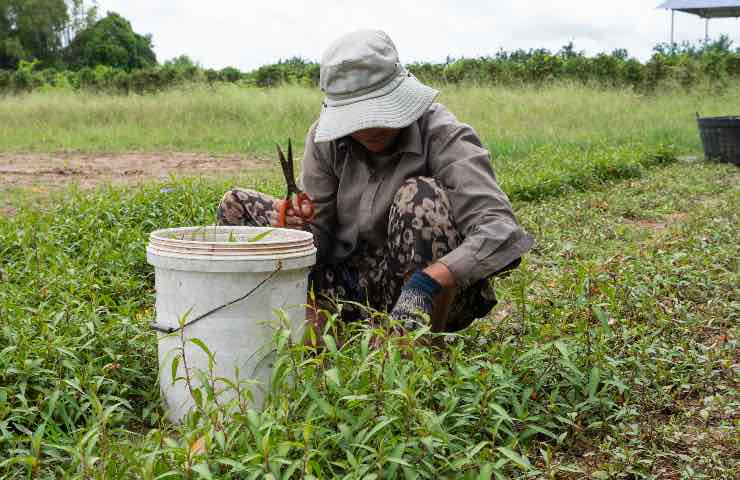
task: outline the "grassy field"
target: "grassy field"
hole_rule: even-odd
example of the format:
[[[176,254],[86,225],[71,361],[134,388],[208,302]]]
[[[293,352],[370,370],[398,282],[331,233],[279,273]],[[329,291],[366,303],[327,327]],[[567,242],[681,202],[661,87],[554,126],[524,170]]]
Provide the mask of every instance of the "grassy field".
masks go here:
[[[2,98],[0,105],[0,152],[51,152],[199,151],[213,153],[242,153],[250,155],[273,155],[275,142],[291,136],[301,145],[308,127],[320,113],[321,97],[319,90],[297,87],[284,87],[266,90],[223,86],[213,89],[198,87],[186,90],[174,90],[151,96],[115,96],[61,91]],[[700,146],[696,130],[695,113],[710,116],[740,111],[740,84],[734,84],[719,96],[702,91],[689,94],[676,89],[653,96],[642,96],[627,90],[609,90],[566,84],[557,84],[549,87],[528,86],[516,89],[500,87],[441,87],[440,100],[463,121],[474,126],[497,159],[521,159],[544,145],[585,147],[601,143],[613,145],[628,143],[673,144],[682,150],[698,150]]]
[[[445,90],[442,100],[479,131],[494,149],[497,172],[524,226],[537,237],[537,246],[518,271],[496,284],[502,301],[490,316],[449,341],[442,352],[420,347],[404,357],[402,345],[391,339],[376,351],[367,348],[371,335],[386,336],[385,330],[329,329],[326,351],[313,352],[281,342],[283,331],[275,334],[280,349],[272,398],[262,414],[251,410],[247,401],[225,406],[208,401],[180,428],[164,422],[157,382],[156,338],[148,326],[153,317],[153,273],[144,256],[147,233],[156,228],[212,223],[220,193],[235,183],[279,195],[283,188],[277,171],[247,172],[236,178],[172,179],[165,184],[63,191],[39,209],[19,192],[19,211],[0,222],[0,478],[574,478],[736,479],[740,474],[738,358],[740,172],[733,166],[673,160],[676,153],[698,153],[698,139],[691,111],[701,105],[701,114],[726,113],[738,98],[681,96],[638,99],[630,93],[556,88],[541,90]],[[37,94],[0,105],[0,151],[171,149],[199,150],[269,152],[276,135],[299,137],[312,117],[311,91],[288,89],[265,92],[228,90],[217,91],[209,108],[206,92],[125,99],[106,97]],[[263,107],[250,115],[233,105],[236,97]],[[198,112],[197,105],[214,115],[200,122],[182,112]],[[47,133],[43,143],[31,143],[33,124]],[[22,114],[14,125],[4,121],[13,106]],[[182,146],[171,140],[184,131]]]
[[[722,95],[699,91],[690,95],[678,90],[666,91],[654,96],[640,96],[629,90],[607,90],[568,84],[557,84],[541,88],[442,87],[440,99],[462,120],[474,126],[492,154],[494,166],[503,187],[512,197],[532,200],[562,193],[573,187],[586,189],[591,182],[638,175],[643,168],[661,163],[677,154],[699,154],[701,149],[695,118],[696,111],[706,115],[723,114],[740,110],[740,84],[732,84]],[[33,152],[71,158],[87,153],[156,152],[207,152],[211,154],[241,154],[251,158],[274,158],[274,144],[291,135],[296,141],[300,153],[305,133],[317,114],[321,99],[319,91],[298,87],[285,87],[267,90],[222,86],[214,89],[202,87],[170,91],[150,96],[116,96],[85,93],[51,92],[4,98],[0,105],[0,151],[5,155]]]

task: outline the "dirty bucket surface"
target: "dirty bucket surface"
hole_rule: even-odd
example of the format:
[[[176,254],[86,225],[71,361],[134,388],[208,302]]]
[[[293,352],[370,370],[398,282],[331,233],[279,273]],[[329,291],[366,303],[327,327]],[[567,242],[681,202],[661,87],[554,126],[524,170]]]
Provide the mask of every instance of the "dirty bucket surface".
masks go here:
[[[170,420],[178,424],[194,405],[186,383],[180,380],[173,384],[171,366],[184,342],[184,355],[191,372],[208,370],[208,355],[189,339],[196,338],[203,342],[213,354],[215,362],[211,378],[223,377],[235,381],[257,381],[251,388],[255,401],[253,407],[260,408],[270,379],[273,336],[277,328],[288,326],[295,340],[300,340],[304,329],[309,269],[315,264],[316,250],[311,233],[297,230],[256,227],[208,226],[165,229],[151,232],[147,249],[147,260],[155,269],[157,326],[165,330],[175,330],[173,334],[158,333],[158,351],[160,370],[160,387]],[[185,376],[184,366],[180,360],[175,377]],[[184,316],[186,326],[180,332],[179,323]],[[190,326],[187,321],[207,315]],[[216,390],[225,390],[224,383],[215,385]],[[234,396],[226,389],[224,401]],[[279,320],[277,311],[284,311],[284,320]],[[192,382],[196,387],[200,385],[196,375]],[[247,297],[234,303],[248,292]]]

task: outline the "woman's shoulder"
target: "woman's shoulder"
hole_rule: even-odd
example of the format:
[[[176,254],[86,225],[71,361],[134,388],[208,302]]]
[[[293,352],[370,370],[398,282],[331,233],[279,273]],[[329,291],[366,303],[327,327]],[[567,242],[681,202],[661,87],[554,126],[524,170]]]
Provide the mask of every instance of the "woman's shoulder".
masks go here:
[[[430,127],[433,127],[445,125],[455,125],[460,123],[454,114],[444,105],[438,102],[432,103],[423,116],[422,119],[426,121]]]
[[[420,120],[420,128],[422,135],[426,141],[437,142],[442,141],[453,134],[469,130],[472,134],[474,132],[471,126],[461,122],[457,118],[448,108],[439,102],[434,102],[427,110]]]
[[[315,134],[318,123],[317,119],[309,129],[305,139],[304,156],[304,161],[320,161],[329,159],[331,155],[332,147],[333,142],[315,142]]]

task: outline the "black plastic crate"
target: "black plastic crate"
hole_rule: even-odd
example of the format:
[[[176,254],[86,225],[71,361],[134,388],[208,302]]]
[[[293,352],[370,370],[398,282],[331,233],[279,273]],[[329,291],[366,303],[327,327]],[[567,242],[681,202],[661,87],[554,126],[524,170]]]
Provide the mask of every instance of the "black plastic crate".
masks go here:
[[[740,166],[740,116],[712,117],[701,118],[697,113],[697,120],[700,133],[706,158],[712,160],[723,162],[729,162]]]

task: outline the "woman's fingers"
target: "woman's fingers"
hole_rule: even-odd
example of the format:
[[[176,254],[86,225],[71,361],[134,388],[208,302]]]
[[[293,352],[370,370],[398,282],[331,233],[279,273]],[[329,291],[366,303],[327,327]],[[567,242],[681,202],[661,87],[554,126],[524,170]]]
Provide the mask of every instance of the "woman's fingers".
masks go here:
[[[285,210],[285,225],[280,225],[280,209],[284,204],[285,200],[278,201],[268,215],[269,220],[272,226],[277,227],[302,227],[306,225],[306,220],[312,216],[313,212],[313,206],[309,200],[305,198],[301,200],[296,195],[291,198],[290,203]]]
[[[302,217],[306,218],[310,217],[313,212],[313,207],[309,200],[305,200],[307,201],[303,201],[301,205],[301,209]]]
[[[304,221],[302,217],[294,216],[288,216],[286,220],[286,224],[289,226],[301,227],[304,225]]]
[[[274,227],[301,227],[305,225],[305,223],[302,217],[297,215],[295,210],[290,208],[286,209],[285,220],[285,225],[280,224],[280,219],[278,207],[276,207],[267,213],[267,215],[271,225]]]

